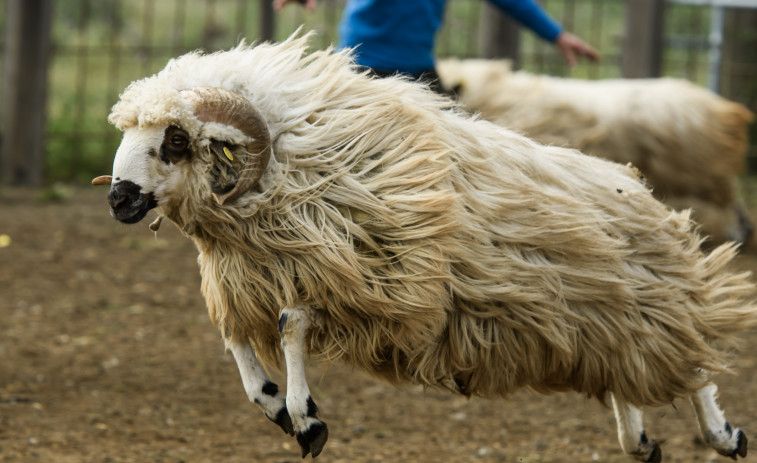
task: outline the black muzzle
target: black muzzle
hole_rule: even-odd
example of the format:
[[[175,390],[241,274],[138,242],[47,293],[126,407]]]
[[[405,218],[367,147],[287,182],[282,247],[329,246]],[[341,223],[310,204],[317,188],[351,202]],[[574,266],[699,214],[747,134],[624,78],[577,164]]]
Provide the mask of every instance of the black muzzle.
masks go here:
[[[149,210],[155,208],[158,204],[152,193],[141,193],[141,187],[133,182],[127,180],[118,182],[113,184],[108,195],[108,201],[111,208],[112,216],[123,223],[136,223],[143,219]]]

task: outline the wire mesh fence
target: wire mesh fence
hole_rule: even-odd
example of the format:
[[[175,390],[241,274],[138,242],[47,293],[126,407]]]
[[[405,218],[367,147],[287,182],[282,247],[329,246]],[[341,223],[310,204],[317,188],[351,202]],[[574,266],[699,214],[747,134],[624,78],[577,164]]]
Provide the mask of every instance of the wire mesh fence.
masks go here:
[[[90,179],[92,174],[108,171],[120,134],[107,123],[107,115],[121,92],[131,81],[154,73],[163,67],[170,58],[195,49],[213,51],[233,47],[241,41],[259,41],[267,24],[261,18],[261,3],[271,0],[68,0],[54,2],[52,59],[49,74],[47,113],[46,181],[72,181]],[[624,14],[628,0],[542,0],[542,4],[555,19],[601,51],[602,59],[597,63],[584,63],[569,71],[557,49],[527,32],[521,33],[520,62],[522,68],[533,72],[593,79],[619,77],[624,29]],[[693,0],[695,5],[678,2],[668,2],[665,18],[665,46],[662,74],[686,78],[704,86],[708,84],[708,59],[710,26],[713,9],[710,3]],[[481,55],[481,38],[478,32],[484,2],[479,0],[449,0],[444,25],[439,35],[437,54],[441,56],[474,57]],[[314,13],[291,5],[275,16],[275,40],[284,39],[299,27],[318,32],[311,46],[322,49],[336,42],[338,23],[345,0],[322,0]],[[742,61],[731,59],[735,54],[721,47],[720,86],[723,94],[757,109],[757,59]],[[756,43],[757,28],[742,27],[726,27],[731,34],[742,34],[744,40]],[[738,26],[738,10],[730,10],[729,23]],[[732,37],[723,43],[738,48],[740,37]],[[757,140],[757,130],[753,130],[753,140]]]

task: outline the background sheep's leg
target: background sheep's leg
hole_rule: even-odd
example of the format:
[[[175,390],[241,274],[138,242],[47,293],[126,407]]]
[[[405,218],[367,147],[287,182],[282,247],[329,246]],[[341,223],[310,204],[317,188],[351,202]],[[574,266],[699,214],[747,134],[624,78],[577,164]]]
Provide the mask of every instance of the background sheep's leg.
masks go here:
[[[278,386],[268,378],[252,347],[249,342],[237,343],[232,342],[229,346],[240,372],[245,391],[250,401],[258,405],[269,419],[277,424],[288,434],[295,435],[291,420],[285,406],[285,398],[278,393]]]
[[[293,423],[295,434],[302,450],[303,459],[309,452],[315,458],[321,451],[327,440],[328,432],[326,424],[316,418],[318,410],[310,395],[305,375],[305,349],[304,342],[306,333],[310,326],[310,320],[308,315],[302,308],[289,308],[282,311],[279,320],[279,331],[287,368],[287,386],[286,405]]]
[[[638,408],[622,401],[612,395],[612,401],[618,428],[618,436],[622,450],[627,454],[633,456],[638,460],[648,463],[659,463],[661,460],[661,450],[659,444],[654,440],[649,440],[647,437],[643,427],[642,416],[642,411]]]
[[[712,383],[697,391],[691,398],[697,417],[703,439],[719,453],[735,460],[738,456],[745,457],[747,453],[747,439],[744,433],[739,429],[732,429],[723,412],[719,407],[716,401],[717,395],[717,386]]]

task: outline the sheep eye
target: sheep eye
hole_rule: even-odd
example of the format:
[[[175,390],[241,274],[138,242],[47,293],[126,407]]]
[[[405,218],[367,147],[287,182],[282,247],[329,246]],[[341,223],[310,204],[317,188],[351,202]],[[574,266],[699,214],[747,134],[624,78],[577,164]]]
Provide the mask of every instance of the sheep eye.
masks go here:
[[[171,137],[171,144],[178,148],[183,148],[187,143],[187,139],[184,135],[176,134]]]
[[[171,163],[175,163],[191,158],[191,152],[189,148],[189,139],[187,133],[178,127],[174,126],[171,126],[166,129],[163,142],[160,149],[160,159],[167,164]]]

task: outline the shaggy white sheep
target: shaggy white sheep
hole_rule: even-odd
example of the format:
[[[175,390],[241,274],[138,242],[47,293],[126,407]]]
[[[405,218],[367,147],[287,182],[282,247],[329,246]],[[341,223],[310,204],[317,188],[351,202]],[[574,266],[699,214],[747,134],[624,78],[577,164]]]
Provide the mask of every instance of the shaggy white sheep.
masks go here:
[[[217,325],[237,362],[247,396],[288,433],[296,434],[303,455],[321,453],[328,432],[310,395],[304,372],[305,355],[330,361],[340,360],[388,380],[444,388],[467,395],[505,396],[522,387],[542,392],[573,390],[614,403],[622,448],[642,461],[660,462],[660,446],[644,434],[639,406],[671,403],[677,397],[692,398],[704,438],[719,452],[734,458],[747,454],[747,439],[742,431],[729,425],[717,405],[711,375],[726,369],[733,333],[757,324],[757,311],[743,300],[754,288],[747,276],[725,270],[736,249],[726,244],[705,255],[687,213],[675,213],[654,199],[631,168],[561,148],[543,146],[508,130],[463,114],[424,87],[396,78],[377,80],[355,71],[349,54],[329,50],[307,53],[307,37],[294,37],[280,44],[265,44],[206,55],[191,53],[171,61],[159,74],[130,84],[114,107],[109,120],[125,133],[114,160],[113,176],[95,180],[111,184],[109,200],[114,218],[127,223],[139,222],[155,206],[197,244],[203,291],[212,321]],[[287,373],[286,397],[266,376],[265,368],[280,366],[282,354]]]
[[[738,193],[737,176],[743,172],[748,141],[747,129],[754,116],[747,108],[684,80],[667,78],[647,79],[583,80],[536,75],[523,71],[512,72],[510,61],[474,59],[467,60],[447,59],[438,63],[438,71],[444,87],[454,91],[464,107],[490,121],[517,131],[541,143],[576,148],[583,152],[623,163],[630,162],[642,171],[652,186],[657,197],[676,209],[693,208],[693,216],[713,244],[731,240],[743,243],[748,241],[755,228]]]

